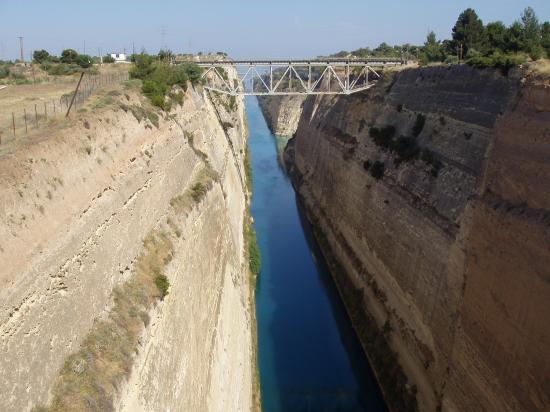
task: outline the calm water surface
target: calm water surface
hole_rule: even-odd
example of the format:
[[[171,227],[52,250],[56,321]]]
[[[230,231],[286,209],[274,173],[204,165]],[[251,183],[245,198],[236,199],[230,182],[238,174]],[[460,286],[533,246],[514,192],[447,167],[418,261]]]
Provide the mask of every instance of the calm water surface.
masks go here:
[[[250,132],[250,146],[254,178],[254,194],[251,211],[254,218],[262,257],[262,267],[257,290],[257,310],[259,345],[259,362],[263,408],[265,412],[324,411],[386,411],[380,392],[333,283],[306,221],[301,217],[292,185],[278,163],[277,138],[270,133],[255,98],[249,97],[246,103]]]

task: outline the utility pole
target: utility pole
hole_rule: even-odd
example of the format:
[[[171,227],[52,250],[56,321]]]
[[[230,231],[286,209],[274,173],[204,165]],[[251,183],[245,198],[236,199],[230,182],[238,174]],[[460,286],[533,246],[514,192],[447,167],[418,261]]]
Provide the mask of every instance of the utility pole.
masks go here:
[[[83,54],[86,54],[86,42],[84,39],[83,46]]]
[[[23,43],[23,37],[21,36],[19,36],[20,48],[20,55],[21,63],[25,64],[23,63],[25,62],[24,60]]]

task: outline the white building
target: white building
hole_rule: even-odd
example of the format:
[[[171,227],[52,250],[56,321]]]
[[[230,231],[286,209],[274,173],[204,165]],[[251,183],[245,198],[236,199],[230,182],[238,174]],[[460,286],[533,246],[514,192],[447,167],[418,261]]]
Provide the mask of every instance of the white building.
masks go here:
[[[125,53],[111,53],[110,55],[115,61],[115,63],[129,63],[129,62]]]

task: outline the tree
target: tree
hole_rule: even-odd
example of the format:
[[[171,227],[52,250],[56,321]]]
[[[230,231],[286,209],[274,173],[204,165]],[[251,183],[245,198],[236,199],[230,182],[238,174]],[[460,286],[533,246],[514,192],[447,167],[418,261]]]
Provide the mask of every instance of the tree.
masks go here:
[[[545,22],[541,27],[541,45],[545,50],[547,55],[550,59],[550,22]]]
[[[81,68],[87,68],[91,67],[92,64],[91,61],[92,60],[90,56],[89,55],[85,55],[81,54],[79,56],[78,54],[74,60],[74,63],[78,64]]]
[[[159,59],[163,61],[170,61],[173,56],[173,52],[171,50],[167,49],[168,50],[161,49],[158,54]]]
[[[497,49],[502,51],[506,51],[506,37],[507,29],[505,25],[500,21],[489,23],[486,27],[487,39],[488,45],[490,50],[493,51]]]
[[[75,50],[71,49],[66,49],[62,51],[61,58],[61,62],[66,63],[73,63],[75,62],[78,55],[78,54]]]
[[[538,19],[534,11],[531,7],[527,7],[524,11],[521,17],[523,47],[526,52],[535,60],[541,57],[543,51],[541,45],[541,27]]]
[[[453,29],[453,39],[458,46],[462,45],[463,49],[463,55],[466,55],[469,50],[474,49],[480,52],[485,51],[486,36],[485,29],[482,21],[473,9],[469,8],[461,13]]]
[[[523,31],[522,26],[520,22],[516,21],[508,28],[505,34],[505,42],[506,52],[511,52],[515,53],[519,52],[523,50],[523,37],[522,33]]]
[[[376,56],[390,56],[394,55],[394,51],[393,47],[389,46],[387,43],[383,42],[377,48],[373,50],[373,55]]]
[[[372,52],[370,48],[366,47],[367,48],[360,48],[351,52],[352,55],[363,58],[368,57],[372,54]]]
[[[440,61],[444,60],[445,56],[444,55],[443,50],[439,41],[437,41],[435,33],[432,31],[430,31],[427,36],[426,41],[424,44],[422,60],[429,62],[433,62]]]
[[[110,55],[105,55],[103,58],[103,63],[114,63],[115,61],[115,59]]]
[[[46,50],[37,50],[33,52],[33,61],[40,64],[49,59],[50,55]]]

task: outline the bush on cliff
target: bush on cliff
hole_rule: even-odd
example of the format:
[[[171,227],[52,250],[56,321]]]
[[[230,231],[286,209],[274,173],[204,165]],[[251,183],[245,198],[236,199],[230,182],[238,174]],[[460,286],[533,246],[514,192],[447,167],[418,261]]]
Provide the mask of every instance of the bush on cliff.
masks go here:
[[[171,107],[171,101],[166,99],[166,95],[171,90],[173,86],[179,86],[185,91],[189,82],[193,85],[201,84],[202,69],[195,64],[189,63],[176,66],[161,62],[156,61],[154,57],[143,53],[138,55],[134,56],[135,63],[130,72],[130,77],[143,80],[142,91],[150,100],[152,104],[164,110],[169,111]]]
[[[396,130],[394,126],[389,125],[381,128],[372,127],[369,131],[369,135],[373,138],[375,142],[378,146],[386,148],[390,148],[392,141],[392,139],[395,134]]]
[[[370,173],[373,178],[377,180],[380,180],[384,175],[385,170],[385,166],[383,162],[379,161],[375,161],[370,167]]]
[[[500,70],[503,75],[507,74],[511,68],[522,64],[527,61],[527,56],[524,54],[505,54],[498,51],[489,56],[478,56],[470,58],[467,62],[468,64],[478,68],[495,68]]]
[[[168,278],[164,275],[159,275],[155,278],[154,282],[159,292],[159,296],[160,300],[163,300],[166,296],[168,294],[169,284]]]

